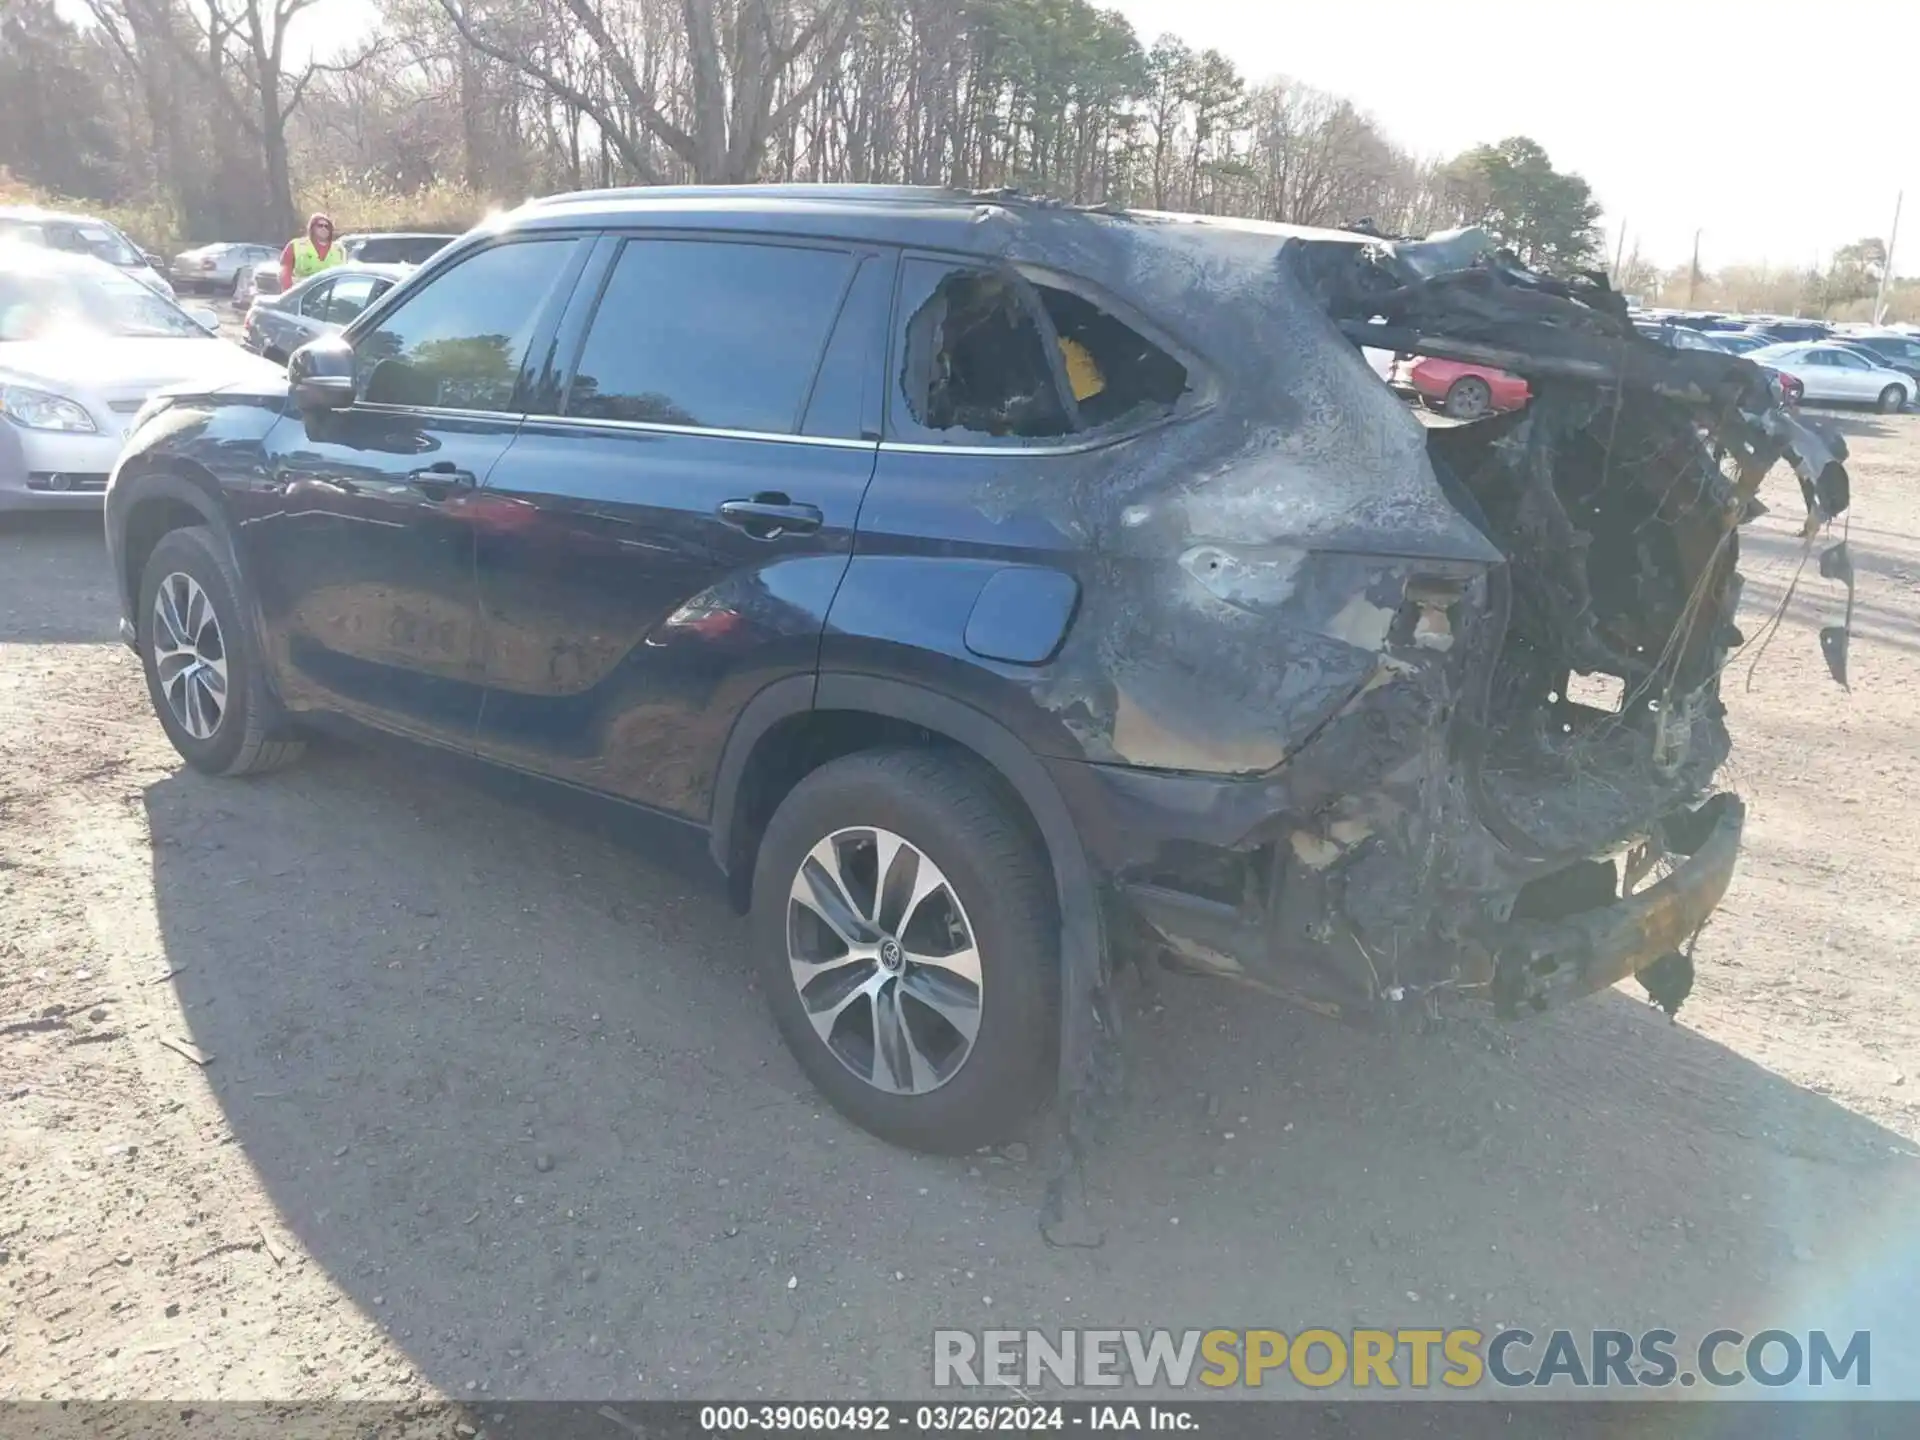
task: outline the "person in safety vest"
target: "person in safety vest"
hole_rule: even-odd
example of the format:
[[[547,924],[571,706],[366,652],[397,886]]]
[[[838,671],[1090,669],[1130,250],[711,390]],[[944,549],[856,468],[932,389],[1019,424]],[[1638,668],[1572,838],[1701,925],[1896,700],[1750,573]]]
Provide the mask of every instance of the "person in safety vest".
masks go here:
[[[345,256],[333,246],[334,230],[330,217],[323,213],[315,213],[309,220],[306,234],[291,241],[284,248],[280,258],[280,276],[282,293],[297,281],[324,269],[344,263]]]

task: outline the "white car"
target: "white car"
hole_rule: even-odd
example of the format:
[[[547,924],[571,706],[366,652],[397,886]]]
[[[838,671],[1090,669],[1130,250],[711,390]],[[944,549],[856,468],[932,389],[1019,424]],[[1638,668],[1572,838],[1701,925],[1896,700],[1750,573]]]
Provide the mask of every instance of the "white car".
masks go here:
[[[224,292],[232,291],[240,274],[263,262],[277,261],[279,251],[271,246],[240,242],[218,242],[189,249],[173,257],[170,266],[171,277],[177,289],[183,291],[202,290]]]
[[[1745,358],[1795,377],[1803,385],[1805,402],[1869,403],[1884,412],[1898,412],[1913,404],[1918,386],[1913,378],[1897,370],[1875,365],[1853,348],[1839,344],[1787,342],[1750,351]]]
[[[44,210],[37,207],[0,207],[0,245],[9,242],[91,257],[112,266],[168,300],[176,298],[173,287],[159,269],[160,258],[141,250],[122,232],[106,221],[85,215]]]
[[[188,313],[103,261],[33,247],[0,245],[0,511],[31,509],[99,509],[111,469],[141,407],[162,387],[186,381],[241,380],[276,374],[277,368],[211,333],[219,323],[210,309]]]

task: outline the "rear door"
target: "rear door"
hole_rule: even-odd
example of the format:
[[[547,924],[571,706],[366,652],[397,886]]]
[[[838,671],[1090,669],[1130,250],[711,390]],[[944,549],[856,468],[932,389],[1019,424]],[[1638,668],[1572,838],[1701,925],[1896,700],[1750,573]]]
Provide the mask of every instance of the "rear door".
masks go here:
[[[711,772],[737,711],[765,684],[816,668],[821,626],[846,564],[878,446],[877,368],[892,280],[892,257],[869,246],[638,233],[604,240],[597,277],[566,321],[551,386],[479,496],[478,561],[486,640],[486,701],[477,743],[491,757],[683,815],[705,820]]]
[[[1879,377],[1874,367],[1861,357],[1849,351],[1835,350],[1827,353],[1830,361],[1836,368],[1835,373],[1842,392],[1847,399],[1862,400],[1876,399],[1884,383]]]
[[[1788,358],[1794,369],[1802,379],[1805,399],[1824,401],[1845,398],[1840,385],[1839,373],[1827,353],[1815,350],[1802,350]]]
[[[235,500],[247,508],[241,528],[275,670],[294,708],[323,710],[459,748],[470,747],[483,693],[477,591],[474,578],[474,495],[514,437],[525,405],[526,369],[544,366],[549,338],[590,243],[570,237],[509,236],[442,271],[353,336],[356,400],[345,410],[284,417],[268,435],[262,487]]]

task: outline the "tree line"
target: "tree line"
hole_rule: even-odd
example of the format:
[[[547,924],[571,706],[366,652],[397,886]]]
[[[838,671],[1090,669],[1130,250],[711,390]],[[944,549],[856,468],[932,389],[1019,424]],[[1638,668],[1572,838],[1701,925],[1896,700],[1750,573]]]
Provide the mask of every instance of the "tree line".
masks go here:
[[[47,0],[9,0],[0,28],[0,166],[28,188],[139,210],[170,239],[278,238],[297,228],[309,197],[330,197],[350,228],[403,212],[454,224],[486,207],[556,190],[622,184],[794,180],[1011,187],[1077,201],[1240,215],[1310,225],[1369,223],[1386,233],[1421,233],[1459,223],[1487,223],[1528,261],[1564,269],[1599,261],[1599,207],[1581,177],[1556,171],[1538,144],[1517,137],[1438,161],[1399,147],[1353,101],[1283,77],[1249,80],[1227,56],[1164,36],[1145,44],[1123,17],[1082,0],[376,0],[377,22],[363,33],[326,35],[344,13],[334,0],[86,0],[77,24]]]

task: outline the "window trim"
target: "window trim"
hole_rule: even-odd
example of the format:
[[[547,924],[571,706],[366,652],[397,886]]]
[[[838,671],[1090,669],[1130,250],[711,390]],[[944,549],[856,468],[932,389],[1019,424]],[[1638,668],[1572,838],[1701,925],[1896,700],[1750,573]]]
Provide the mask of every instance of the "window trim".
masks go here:
[[[802,435],[801,431],[823,366],[864,263],[883,252],[879,246],[829,237],[791,236],[779,232],[688,229],[639,225],[610,227],[599,231],[593,262],[598,274],[576,286],[578,298],[553,336],[556,350],[564,336],[568,355],[539,376],[539,397],[550,400],[553,410],[525,412],[530,422],[564,422],[571,428],[608,427],[632,432],[744,439],[788,440],[871,449],[876,441]],[[566,413],[572,384],[619,262],[629,243],[659,240],[766,248],[815,250],[841,255],[852,261],[831,318],[822,337],[788,431],[746,430],[728,427],[683,425],[670,422],[614,420]]]
[[[893,453],[1004,456],[1010,454],[1049,456],[1081,454],[1123,443],[1202,415],[1214,407],[1219,397],[1212,370],[1194,351],[1126,303],[1079,276],[1044,265],[920,247],[902,248],[894,279],[893,315],[889,323],[882,383],[882,451]],[[906,318],[901,310],[908,260],[918,259],[981,272],[1012,274],[1022,303],[1039,328],[1056,388],[1075,429],[1059,437],[1011,437],[999,443],[955,443],[899,438],[894,435],[895,370],[903,355]],[[1124,415],[1099,427],[1081,428],[1079,408],[1066,377],[1056,330],[1036,287],[1042,284],[1071,293],[1100,309],[1159,348],[1184,367],[1188,376],[1188,393],[1166,413],[1130,419]]]
[[[568,241],[571,253],[564,257],[555,281],[538,310],[526,354],[521,360],[508,410],[481,410],[439,406],[409,406],[368,402],[356,396],[349,410],[384,415],[522,420],[527,416],[536,356],[547,353],[570,306],[584,270],[595,249],[596,233],[591,229],[506,231],[465,249],[440,264],[440,256],[423,279],[420,271],[393,285],[339,333],[353,349],[368,332],[379,327],[386,313],[403,305],[449,273],[484,253],[513,244]]]

